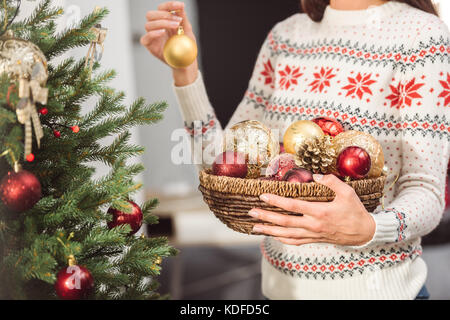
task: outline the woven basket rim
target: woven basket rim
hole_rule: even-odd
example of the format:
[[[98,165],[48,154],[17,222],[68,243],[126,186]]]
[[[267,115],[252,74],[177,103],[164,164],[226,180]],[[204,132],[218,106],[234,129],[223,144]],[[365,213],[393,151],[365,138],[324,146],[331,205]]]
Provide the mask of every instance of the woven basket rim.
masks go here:
[[[282,181],[276,181],[256,179],[247,179],[213,175],[211,169],[204,169],[199,173],[200,182],[200,186],[205,189],[230,195],[251,196],[258,196],[264,193],[269,193],[286,197],[312,197],[334,198],[335,194],[332,190],[324,185],[315,182],[305,183],[293,183]],[[386,177],[384,175],[377,178],[370,178],[345,182],[354,189],[358,196],[383,193]]]

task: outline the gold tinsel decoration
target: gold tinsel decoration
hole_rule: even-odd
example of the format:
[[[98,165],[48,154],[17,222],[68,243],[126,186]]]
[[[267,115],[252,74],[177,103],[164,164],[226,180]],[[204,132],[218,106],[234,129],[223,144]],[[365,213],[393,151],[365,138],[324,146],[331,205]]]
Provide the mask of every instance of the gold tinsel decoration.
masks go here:
[[[248,164],[248,172],[246,178],[249,179],[255,179],[260,177],[261,175],[261,166],[256,164]]]
[[[296,145],[296,163],[298,166],[308,170],[316,174],[332,174],[335,170],[335,165],[336,154],[335,150],[332,146],[332,138],[329,136],[322,136],[324,137],[308,139],[305,143]]]

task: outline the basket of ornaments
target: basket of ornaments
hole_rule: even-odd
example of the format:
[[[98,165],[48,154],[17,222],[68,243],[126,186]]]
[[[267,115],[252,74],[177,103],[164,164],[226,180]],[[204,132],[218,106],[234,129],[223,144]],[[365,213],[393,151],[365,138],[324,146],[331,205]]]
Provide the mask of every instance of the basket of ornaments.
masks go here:
[[[353,188],[368,211],[373,212],[381,202],[386,179],[383,151],[378,141],[369,134],[357,131],[346,131],[338,121],[331,118],[322,117],[312,120],[301,120],[294,123],[287,129],[283,137],[283,143],[279,143],[275,133],[259,121],[254,120],[241,122],[227,130],[223,144],[224,152],[217,157],[211,168],[200,172],[200,190],[206,203],[218,219],[230,228],[240,233],[251,234],[254,224],[268,224],[248,216],[248,212],[255,207],[289,215],[298,215],[269,205],[260,200],[259,196],[266,193],[313,202],[328,202],[334,200],[335,194],[331,189],[313,181],[313,174],[335,174]]]

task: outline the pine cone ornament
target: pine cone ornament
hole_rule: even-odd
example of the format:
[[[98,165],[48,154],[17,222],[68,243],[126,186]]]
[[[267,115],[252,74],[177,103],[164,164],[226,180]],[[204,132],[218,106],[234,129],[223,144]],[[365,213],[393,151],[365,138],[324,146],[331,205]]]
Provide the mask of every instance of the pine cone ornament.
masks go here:
[[[336,150],[332,147],[331,136],[322,136],[324,137],[310,139],[305,143],[296,146],[296,164],[300,167],[308,170],[316,174],[330,174],[335,171],[334,165],[336,157]]]

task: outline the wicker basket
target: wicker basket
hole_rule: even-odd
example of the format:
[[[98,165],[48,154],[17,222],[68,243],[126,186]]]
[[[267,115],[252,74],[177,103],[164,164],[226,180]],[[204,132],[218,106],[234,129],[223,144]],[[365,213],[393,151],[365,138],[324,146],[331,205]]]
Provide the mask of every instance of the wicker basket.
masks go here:
[[[212,175],[210,170],[204,170],[200,172],[200,184],[199,189],[202,193],[205,201],[217,218],[230,228],[238,232],[248,234],[252,234],[253,224],[268,224],[247,215],[249,211],[254,208],[260,208],[285,214],[298,215],[291,212],[287,212],[282,209],[270,206],[259,199],[260,195],[266,193],[292,198],[297,198],[302,200],[318,202],[328,202],[333,200],[335,195],[333,191],[323,185],[315,183],[303,183],[303,184],[253,179],[244,179],[218,176]],[[347,182],[354,189],[364,205],[369,212],[373,212],[380,203],[383,193],[386,177],[384,176],[374,179],[367,179]]]

